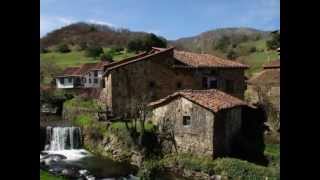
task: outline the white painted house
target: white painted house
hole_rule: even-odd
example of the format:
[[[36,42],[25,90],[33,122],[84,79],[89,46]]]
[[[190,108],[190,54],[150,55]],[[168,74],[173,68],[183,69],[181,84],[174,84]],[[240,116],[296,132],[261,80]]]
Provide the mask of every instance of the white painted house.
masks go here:
[[[81,85],[81,81],[80,68],[78,67],[68,67],[70,68],[66,68],[62,74],[56,77],[56,87],[60,89],[68,89],[77,87]]]
[[[84,64],[79,67],[72,67],[66,68],[62,74],[58,76],[56,76],[56,87],[60,89],[84,88],[102,88],[102,79],[104,66],[110,63],[110,61],[101,61],[103,62],[95,63],[88,63]]]

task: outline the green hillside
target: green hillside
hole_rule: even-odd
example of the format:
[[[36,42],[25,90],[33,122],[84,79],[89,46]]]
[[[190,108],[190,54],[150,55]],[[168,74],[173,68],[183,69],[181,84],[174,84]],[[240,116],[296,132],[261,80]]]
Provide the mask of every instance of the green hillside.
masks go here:
[[[41,84],[47,85],[51,83],[53,79],[56,75],[57,74],[61,73],[65,68],[70,67],[80,66],[81,64],[88,63],[95,63],[100,61],[100,58],[94,58],[85,56],[85,51],[72,51],[68,53],[52,52],[44,53],[40,53],[40,76]],[[115,52],[111,55],[114,61],[119,61],[126,58],[134,56],[135,54],[131,52],[127,52],[126,50],[119,52]],[[104,53],[105,52],[109,51],[109,48],[103,48]]]
[[[250,66],[249,70],[246,71],[246,75],[250,78],[253,74],[258,72],[262,70],[262,65],[271,61],[275,60],[279,58],[277,52],[273,50],[267,50],[266,43],[266,39],[260,39],[262,40],[255,41],[251,41],[239,44],[239,46],[244,47],[255,47],[256,49],[256,51],[248,54],[249,55],[237,57],[239,58],[237,59],[241,62]]]
[[[98,62],[101,60],[98,58],[94,58],[85,56],[85,52],[83,51],[72,51],[68,53],[51,52],[47,53],[40,53],[40,60],[43,61],[54,63],[63,69],[67,67],[76,66],[78,66],[85,63],[93,63]],[[113,55],[113,60],[118,61],[128,57],[134,56],[134,53],[123,51]],[[109,48],[103,48],[105,52],[109,50]]]

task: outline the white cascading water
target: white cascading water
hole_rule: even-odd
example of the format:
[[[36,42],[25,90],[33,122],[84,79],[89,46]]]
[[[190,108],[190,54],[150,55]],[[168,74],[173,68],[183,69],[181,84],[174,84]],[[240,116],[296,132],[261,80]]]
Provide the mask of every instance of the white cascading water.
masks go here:
[[[46,140],[47,144],[45,150],[53,151],[70,150],[75,149],[79,149],[81,146],[81,131],[79,127],[52,127],[48,126],[46,130],[47,130],[46,135]]]

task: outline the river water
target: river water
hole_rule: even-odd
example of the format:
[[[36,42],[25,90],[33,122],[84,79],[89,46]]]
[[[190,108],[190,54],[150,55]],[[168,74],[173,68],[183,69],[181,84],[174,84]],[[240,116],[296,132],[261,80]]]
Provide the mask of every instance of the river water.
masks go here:
[[[45,130],[45,141],[44,150],[40,151],[40,168],[53,174],[58,175],[63,175],[69,179],[86,180],[133,180],[140,179],[133,175],[136,174],[139,168],[128,163],[122,163],[116,162],[108,158],[95,155],[82,148],[82,139],[81,130],[79,127],[69,126],[54,126],[56,127],[47,126]],[[180,177],[175,174],[167,172],[159,174],[158,180],[187,180],[184,178]]]

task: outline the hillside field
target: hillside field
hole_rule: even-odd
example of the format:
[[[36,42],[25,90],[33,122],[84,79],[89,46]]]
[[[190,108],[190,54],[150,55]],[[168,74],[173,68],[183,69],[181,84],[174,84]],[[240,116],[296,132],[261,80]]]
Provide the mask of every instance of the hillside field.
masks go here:
[[[78,66],[85,63],[93,63],[98,62],[101,60],[98,58],[86,57],[84,51],[72,51],[68,53],[51,52],[47,53],[40,53],[40,60],[43,61],[52,62],[54,63],[63,69],[67,67]],[[134,56],[135,54],[130,52],[124,51],[114,54],[113,59],[113,60],[118,61],[128,57]],[[109,48],[103,48],[105,52],[109,50]]]

